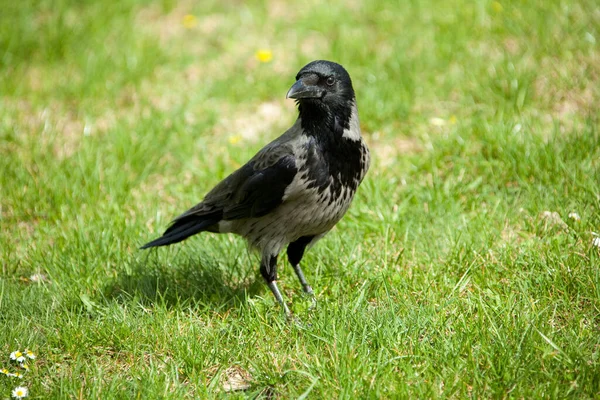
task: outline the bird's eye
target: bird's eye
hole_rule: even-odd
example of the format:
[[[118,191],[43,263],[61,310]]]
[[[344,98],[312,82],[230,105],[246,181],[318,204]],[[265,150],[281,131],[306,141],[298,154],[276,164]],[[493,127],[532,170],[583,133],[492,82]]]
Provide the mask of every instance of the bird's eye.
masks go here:
[[[335,82],[335,78],[331,76],[327,78],[326,83],[328,86],[332,86]]]

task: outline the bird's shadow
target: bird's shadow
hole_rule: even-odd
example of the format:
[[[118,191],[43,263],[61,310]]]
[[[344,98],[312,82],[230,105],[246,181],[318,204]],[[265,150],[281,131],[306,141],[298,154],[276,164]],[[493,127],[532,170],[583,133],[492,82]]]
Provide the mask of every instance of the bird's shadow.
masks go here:
[[[104,287],[104,297],[108,300],[122,302],[134,300],[145,306],[160,304],[168,308],[179,307],[183,304],[190,303],[206,306],[217,312],[243,307],[248,297],[254,296],[264,289],[262,282],[257,275],[258,268],[249,265],[248,257],[239,257],[225,265],[223,261],[229,257],[218,259],[200,254],[195,256],[180,254],[169,261],[150,253],[134,260],[116,276],[114,280]]]

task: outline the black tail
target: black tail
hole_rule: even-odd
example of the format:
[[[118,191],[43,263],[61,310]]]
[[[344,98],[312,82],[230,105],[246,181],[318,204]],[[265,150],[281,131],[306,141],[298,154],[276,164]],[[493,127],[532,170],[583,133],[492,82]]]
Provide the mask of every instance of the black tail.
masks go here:
[[[142,246],[140,249],[145,249],[153,247],[163,246],[173,244],[182,241],[190,236],[206,230],[220,221],[217,219],[209,219],[192,215],[181,219],[175,220],[171,226],[166,230],[162,236]]]

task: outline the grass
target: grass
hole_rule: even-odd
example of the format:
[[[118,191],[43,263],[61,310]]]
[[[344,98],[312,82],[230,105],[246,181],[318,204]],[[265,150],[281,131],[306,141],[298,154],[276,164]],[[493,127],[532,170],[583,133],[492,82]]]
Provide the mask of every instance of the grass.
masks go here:
[[[9,366],[9,352],[27,347],[39,355],[22,381],[0,375],[0,398],[22,383],[34,398],[506,398],[599,398],[600,386],[600,249],[592,244],[600,231],[600,29],[600,9],[596,1],[514,1],[306,2],[296,7],[281,1],[221,2],[29,0],[3,3],[0,18],[0,322],[0,367]],[[289,325],[259,276],[257,259],[239,238],[205,234],[173,247],[145,253],[136,249],[165,229],[170,219],[199,200],[210,188],[293,122],[297,112],[284,97],[298,69],[317,57],[339,61],[351,72],[357,93],[363,131],[373,152],[373,165],[348,215],[304,260],[305,272],[317,293],[318,307],[312,312],[290,267],[280,260],[281,285],[301,323]],[[254,53],[265,47],[273,52],[272,62],[258,63]]]

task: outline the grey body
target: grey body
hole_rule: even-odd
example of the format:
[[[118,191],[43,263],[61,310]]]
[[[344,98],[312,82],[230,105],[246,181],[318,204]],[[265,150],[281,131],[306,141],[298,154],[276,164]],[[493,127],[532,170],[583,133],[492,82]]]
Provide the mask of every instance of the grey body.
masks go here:
[[[315,236],[308,246],[309,248],[320,239],[341,219],[348,209],[354,197],[355,192],[343,187],[340,196],[332,200],[332,195],[330,186],[321,192],[315,187],[309,188],[310,181],[301,174],[296,174],[293,181],[287,188],[284,195],[282,204],[275,209],[266,217],[251,218],[231,221],[221,221],[218,226],[218,233],[234,233],[244,237],[251,246],[259,250],[262,254],[271,256],[279,254],[286,245],[304,236]],[[296,168],[301,169],[306,165],[307,146],[314,145],[301,129],[301,122],[299,118],[294,125],[283,135],[262,149],[254,158],[263,162],[270,159],[269,155],[276,154],[282,150],[291,152],[297,161]],[[360,182],[364,177],[369,166],[370,157],[368,149],[361,138],[356,106],[353,111],[355,122],[351,126],[355,131],[351,133],[351,137],[356,137],[364,151],[366,162],[356,179]],[[331,181],[337,178],[331,175]]]
[[[369,167],[370,161],[369,151],[361,136],[356,103],[350,79],[343,67],[331,62],[317,61],[307,65],[299,72],[296,83],[288,93],[288,97],[297,98],[301,115],[290,129],[259,151],[251,160],[220,183],[206,195],[203,201],[175,219],[163,236],[147,244],[143,248],[173,244],[201,231],[238,234],[261,253],[261,273],[277,299],[290,314],[277,287],[277,255],[287,246],[288,259],[293,266],[306,292],[313,294],[299,265],[305,250],[322,238],[343,216],[349,208],[358,187]]]

